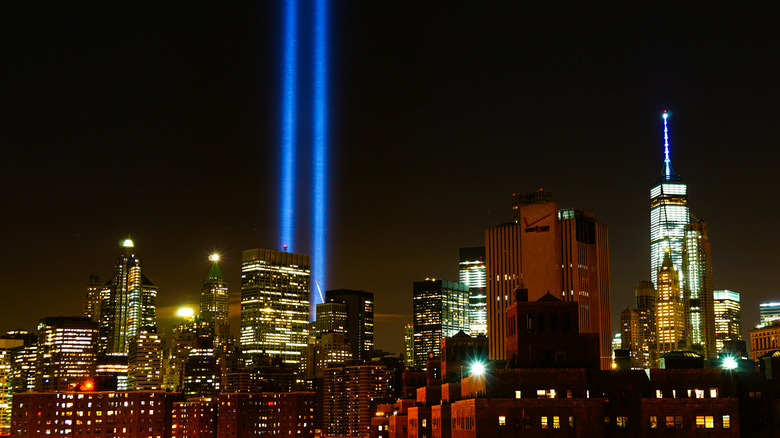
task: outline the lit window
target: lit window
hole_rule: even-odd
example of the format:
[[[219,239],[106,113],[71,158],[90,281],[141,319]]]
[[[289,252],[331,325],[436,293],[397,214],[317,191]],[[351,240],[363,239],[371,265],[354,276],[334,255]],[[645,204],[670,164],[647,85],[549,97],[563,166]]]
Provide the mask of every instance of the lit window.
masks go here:
[[[704,390],[695,389],[697,390],[695,390],[696,398],[704,398]]]
[[[715,388],[710,388],[710,397],[713,398],[717,398],[717,389]]]
[[[575,421],[574,416],[569,416],[569,428],[574,428],[575,426]]]
[[[504,416],[499,416],[498,418],[498,422],[500,426],[504,426],[506,423],[506,417]]]
[[[674,416],[666,416],[665,419],[665,425],[667,429],[673,429],[674,427]]]
[[[627,417],[625,416],[620,416],[616,417],[616,427],[620,429],[623,429],[627,427]]]
[[[560,421],[559,416],[553,416],[553,429],[560,429]]]
[[[663,398],[663,395],[661,390],[656,390],[656,398]]]
[[[650,416],[650,428],[652,429],[656,429],[658,426],[657,416]]]
[[[541,428],[544,429],[548,429],[548,417],[544,416],[542,416],[541,419]]]
[[[723,427],[724,429],[728,429],[731,427],[730,424],[730,415],[723,415],[722,420]]]
[[[521,391],[515,391],[515,393],[516,399],[520,399],[521,397]]]

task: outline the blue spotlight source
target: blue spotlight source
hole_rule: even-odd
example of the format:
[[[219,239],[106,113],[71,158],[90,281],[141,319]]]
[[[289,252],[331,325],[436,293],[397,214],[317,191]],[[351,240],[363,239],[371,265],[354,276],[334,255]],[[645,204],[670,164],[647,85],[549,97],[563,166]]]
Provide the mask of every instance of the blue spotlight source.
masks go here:
[[[328,106],[328,49],[327,45],[328,31],[328,7],[327,0],[317,0],[315,6],[314,21],[314,72],[313,105],[313,194],[312,220],[313,226],[312,249],[312,277],[315,290],[326,289],[325,274],[327,214],[327,204],[328,124],[327,114]],[[323,302],[322,293],[313,293],[311,303],[311,314],[314,318],[316,304]]]
[[[295,173],[296,147],[296,121],[297,67],[298,9],[297,0],[286,0],[284,4],[284,27],[283,52],[281,140],[282,144],[281,163],[280,231],[280,247],[286,246],[287,251],[294,251],[293,241],[294,235]]]

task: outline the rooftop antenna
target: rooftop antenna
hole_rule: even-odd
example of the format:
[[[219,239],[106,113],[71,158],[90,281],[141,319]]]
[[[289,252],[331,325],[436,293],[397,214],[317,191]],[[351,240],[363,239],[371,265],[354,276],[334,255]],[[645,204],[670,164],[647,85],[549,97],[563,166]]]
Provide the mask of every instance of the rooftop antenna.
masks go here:
[[[672,176],[672,172],[671,163],[669,156],[668,130],[667,121],[669,114],[665,109],[662,116],[664,123],[664,145],[665,149],[664,152],[665,156],[664,163],[664,176],[666,180],[670,180]]]

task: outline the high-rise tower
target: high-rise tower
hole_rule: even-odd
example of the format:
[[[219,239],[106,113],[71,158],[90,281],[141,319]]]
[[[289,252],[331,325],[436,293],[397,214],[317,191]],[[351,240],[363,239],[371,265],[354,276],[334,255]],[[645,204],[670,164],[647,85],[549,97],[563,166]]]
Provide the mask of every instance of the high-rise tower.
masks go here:
[[[716,290],[714,293],[714,300],[716,332],[716,347],[718,352],[722,352],[726,349],[727,343],[732,342],[742,341],[741,311],[740,296],[739,292],[728,290]]]
[[[365,360],[370,359],[374,346],[374,296],[373,292],[360,290],[339,289],[326,291],[325,296],[326,302],[338,302],[346,304],[347,320],[347,339],[351,346],[352,357],[355,359]]]
[[[101,293],[100,318],[100,340],[99,351],[111,355],[127,355],[131,338],[136,335],[142,326],[156,326],[156,309],[157,287],[153,284],[142,274],[141,261],[136,256],[133,242],[128,238],[123,243],[123,250],[116,263],[112,278],[104,287]]]
[[[301,360],[301,351],[308,345],[310,273],[310,259],[308,255],[264,249],[243,250],[242,264],[241,332],[240,337],[242,354],[251,355],[262,353],[281,358],[284,362],[297,367]]]
[[[443,280],[427,279],[423,281],[415,282],[413,286],[413,296],[414,346],[415,366],[419,368],[425,368],[429,350],[433,352],[435,356],[439,357],[441,338],[453,336],[459,332],[468,330],[468,306],[469,288],[461,283]]]
[[[659,269],[656,276],[657,290],[656,315],[656,333],[657,343],[656,352],[657,358],[670,351],[686,348],[684,308],[680,295],[679,280],[679,272],[673,265],[670,253],[667,249],[662,265]]]
[[[485,247],[460,248],[459,275],[459,282],[466,285],[469,289],[469,333],[472,337],[478,334],[487,334],[487,312],[486,277]]]
[[[711,257],[710,245],[707,234],[707,225],[702,221],[685,225],[685,232],[683,246],[683,272],[684,280],[682,284],[688,342],[691,347],[700,351],[708,358],[716,357],[715,317],[714,310],[712,262]]]
[[[528,289],[528,301],[536,301],[548,292],[563,301],[578,302],[579,333],[598,333],[602,368],[609,369],[611,362],[611,337],[608,227],[598,221],[592,213],[586,210],[560,209],[549,190],[540,191],[513,195],[513,222],[486,229],[487,311],[489,350],[491,360],[505,360],[506,310],[513,303],[514,290],[521,285]]]
[[[670,250],[670,255],[674,268],[680,273],[682,269],[682,249],[685,231],[685,227],[689,222],[689,212],[687,202],[687,185],[681,181],[680,177],[673,172],[669,155],[668,128],[667,124],[668,114],[665,110],[663,114],[664,128],[664,164],[662,174],[650,191],[650,215],[651,273],[650,277],[657,289],[656,279],[657,273],[663,263],[666,248]]]
[[[215,348],[225,342],[229,334],[228,323],[229,297],[227,283],[219,265],[220,258],[218,254],[213,254],[208,258],[213,262],[207,276],[203,283],[200,299],[200,316],[203,321],[213,325],[214,329],[214,338]]]

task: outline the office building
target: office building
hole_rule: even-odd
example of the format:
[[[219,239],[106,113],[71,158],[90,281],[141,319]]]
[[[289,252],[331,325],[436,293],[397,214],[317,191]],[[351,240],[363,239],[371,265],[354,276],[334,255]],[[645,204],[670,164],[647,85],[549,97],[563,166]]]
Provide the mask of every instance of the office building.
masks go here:
[[[360,361],[356,361],[343,365],[326,368],[324,377],[323,426],[323,432],[328,436],[369,436],[371,419],[375,414],[377,405],[381,403],[387,403],[388,387],[388,371],[384,365],[376,363],[364,363]]]
[[[629,306],[621,314],[620,326],[621,344],[618,348],[630,351],[630,362],[629,364],[631,369],[640,369],[645,368],[644,351],[644,343],[642,323],[639,312]]]
[[[750,349],[751,359],[756,361],[763,356],[780,349],[780,321],[774,321],[762,327],[751,330],[748,331],[750,342]]]
[[[38,334],[25,331],[10,331],[0,337],[0,339],[12,341],[15,340],[22,340],[21,345],[9,348],[11,355],[8,359],[11,361],[10,378],[10,384],[12,393],[33,391],[36,385],[37,373],[38,351]],[[13,345],[17,343],[11,342],[5,345]]]
[[[656,346],[656,353],[659,358],[665,353],[670,351],[687,349],[685,330],[684,308],[679,287],[679,272],[674,266],[671,257],[671,251],[667,250],[663,263],[657,273],[656,332],[657,341]]]
[[[214,354],[213,345],[208,338],[202,339],[199,341],[206,341],[189,350],[189,354],[184,363],[184,375],[182,385],[182,393],[189,399],[203,399],[210,400],[217,395],[220,389],[221,375],[218,361]]]
[[[641,353],[639,355],[641,364],[640,367],[646,369],[650,368],[655,365],[656,333],[656,317],[655,308],[657,297],[653,281],[639,281],[635,290],[636,304],[636,310],[638,314],[639,324]]]
[[[178,392],[182,391],[184,378],[184,367],[191,350],[207,343],[213,346],[213,325],[203,321],[198,317],[194,317],[190,316],[185,318],[178,324],[173,327],[170,337],[168,349],[165,356],[164,365],[165,371],[163,379],[163,385],[165,390],[172,392]]]
[[[466,285],[469,289],[469,333],[473,336],[480,334],[487,334],[487,309],[486,278],[485,247],[460,248],[459,275],[459,282]]]
[[[404,365],[407,367],[414,367],[415,360],[414,353],[414,324],[406,324],[404,327]]]
[[[240,342],[242,354],[249,356],[262,353],[281,358],[284,362],[298,367],[301,360],[301,352],[307,345],[309,330],[310,259],[308,255],[263,249],[243,250],[242,261],[242,285]]]
[[[173,402],[172,411],[172,421],[171,438],[212,438],[216,437],[217,431],[218,407],[218,402],[214,401],[196,400],[198,401]]]
[[[727,342],[742,341],[741,308],[739,293],[731,290],[716,290],[714,293],[714,304],[716,339],[716,348],[718,352],[724,351]]]
[[[200,297],[200,315],[201,320],[214,326],[214,338],[215,348],[227,342],[229,335],[229,296],[227,283],[219,265],[220,259],[218,254],[212,254],[209,259],[212,262],[211,267],[203,284]]]
[[[349,323],[348,303],[340,302],[332,302],[317,304],[315,312],[316,318],[314,325],[315,329],[315,334],[330,333],[339,333],[347,335]]]
[[[104,284],[100,279],[100,276],[90,274],[88,283],[87,284],[85,302],[84,316],[91,319],[96,322],[100,321],[101,292],[103,288]]]
[[[761,303],[759,307],[759,317],[760,315],[759,327],[770,325],[772,322],[780,320],[780,302],[771,302],[767,303]]]
[[[611,360],[611,339],[608,228],[588,210],[560,209],[549,191],[540,190],[532,193],[513,195],[513,222],[486,229],[485,236],[486,246],[488,330],[491,360],[505,360],[504,341],[507,335],[505,324],[506,309],[511,305],[514,290],[521,286],[528,290],[529,301],[535,301],[549,292],[560,300],[576,302],[578,307],[580,333],[598,333],[603,367],[609,367]]]
[[[415,367],[425,369],[429,351],[432,351],[435,358],[439,356],[441,338],[453,336],[460,331],[468,331],[469,290],[467,286],[461,283],[443,280],[427,279],[423,281],[415,282],[413,288],[414,353],[415,361]]]
[[[23,347],[24,343],[24,339],[8,339],[0,338],[0,436],[6,436],[10,435],[13,387],[12,385],[13,367],[13,351]]]
[[[42,319],[38,327],[39,332],[37,374],[36,389],[40,391],[66,391],[91,378],[95,371],[98,324],[88,318],[74,317],[48,317]]]
[[[315,396],[314,392],[298,392],[230,393],[224,393],[219,396],[217,438],[231,438],[257,436],[281,436],[307,438],[314,438],[314,418]]]
[[[713,293],[713,281],[711,252],[707,232],[707,227],[703,220],[686,225],[684,231],[682,272],[685,279],[682,283],[686,329],[689,347],[709,358],[716,358],[715,319]]]
[[[152,327],[143,327],[130,341],[128,357],[127,384],[127,390],[162,390],[163,379],[162,375],[163,341],[162,335],[157,333],[156,328]]]
[[[374,293],[361,290],[338,289],[336,290],[327,290],[325,296],[325,302],[337,302],[347,304],[347,340],[350,344],[353,359],[366,360],[370,359],[374,346]]]
[[[687,185],[681,181],[680,177],[673,172],[670,160],[667,123],[668,113],[663,112],[664,130],[664,164],[662,173],[650,191],[650,236],[651,256],[650,271],[652,280],[657,290],[656,276],[663,263],[666,250],[669,250],[673,266],[678,273],[682,271],[682,250],[685,232],[685,226],[689,224],[689,211],[687,201]],[[679,280],[684,283],[684,277]]]
[[[79,437],[166,438],[171,436],[171,420],[172,402],[178,395],[157,391],[96,391],[94,392],[68,392],[22,393],[13,395],[14,408],[12,422],[12,432],[13,436],[36,437],[58,436]]]
[[[100,317],[100,337],[99,352],[111,355],[127,355],[129,348],[129,340],[135,336],[143,326],[156,326],[156,310],[157,288],[142,272],[141,260],[137,258],[132,240],[126,239],[122,246],[123,250],[116,263],[111,280],[105,284],[101,292]]]

